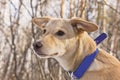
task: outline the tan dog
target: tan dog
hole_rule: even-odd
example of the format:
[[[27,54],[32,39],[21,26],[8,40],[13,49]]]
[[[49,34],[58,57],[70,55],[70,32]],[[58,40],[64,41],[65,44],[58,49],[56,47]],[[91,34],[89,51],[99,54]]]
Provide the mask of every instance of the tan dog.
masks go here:
[[[37,55],[43,58],[55,58],[66,71],[74,71],[86,56],[92,53],[97,49],[96,44],[94,40],[89,36],[87,32],[91,32],[96,30],[98,29],[97,25],[94,24],[90,22],[88,22],[79,18],[67,19],[55,18],[43,17],[41,18],[34,18],[32,21],[41,29],[43,33],[41,37],[41,39],[34,43],[34,49]],[[110,55],[106,52],[103,50],[99,49],[99,52],[97,56],[94,60],[92,64],[80,80],[120,80],[120,62],[114,57]]]

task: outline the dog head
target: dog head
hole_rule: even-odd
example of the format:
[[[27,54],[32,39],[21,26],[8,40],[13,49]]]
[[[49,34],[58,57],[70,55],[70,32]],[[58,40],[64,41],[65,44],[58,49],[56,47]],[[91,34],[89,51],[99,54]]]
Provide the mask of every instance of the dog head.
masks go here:
[[[67,53],[65,52],[72,51],[75,47],[77,42],[78,36],[79,35],[86,31],[86,32],[90,32],[94,31],[98,29],[97,25],[94,24],[90,22],[83,20],[79,18],[66,19],[60,18],[52,18],[46,17],[43,17],[39,18],[35,18],[31,21],[38,26],[38,28],[42,30],[42,35],[40,39],[38,41],[34,42],[33,46],[35,51],[37,55],[44,58],[55,57],[61,56],[65,54]]]

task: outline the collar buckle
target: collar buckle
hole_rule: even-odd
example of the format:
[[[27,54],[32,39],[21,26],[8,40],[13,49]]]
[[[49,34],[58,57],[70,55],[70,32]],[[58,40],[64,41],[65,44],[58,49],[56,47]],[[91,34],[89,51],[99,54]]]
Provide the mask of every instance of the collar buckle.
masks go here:
[[[73,73],[73,72],[70,73],[69,71],[68,73],[72,80],[78,80],[80,79],[76,77]]]

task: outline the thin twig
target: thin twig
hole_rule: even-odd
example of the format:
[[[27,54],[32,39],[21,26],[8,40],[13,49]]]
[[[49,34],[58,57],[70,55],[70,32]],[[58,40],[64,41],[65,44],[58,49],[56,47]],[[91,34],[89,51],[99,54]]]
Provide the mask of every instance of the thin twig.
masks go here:
[[[107,6],[113,10],[114,11],[120,14],[120,12],[114,8],[104,0],[103,1],[103,3],[102,3],[98,1],[97,2],[98,4],[102,4]]]

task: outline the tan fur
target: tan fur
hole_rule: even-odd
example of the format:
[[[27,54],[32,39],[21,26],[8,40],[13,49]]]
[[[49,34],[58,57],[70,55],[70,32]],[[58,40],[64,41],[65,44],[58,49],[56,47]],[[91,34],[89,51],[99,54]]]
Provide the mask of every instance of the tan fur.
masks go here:
[[[45,58],[55,58],[66,71],[74,71],[86,56],[90,54],[95,51],[97,47],[96,44],[93,39],[89,36],[87,32],[91,32],[97,30],[97,25],[94,24],[78,18],[68,19],[63,19],[53,18],[44,17],[40,18],[34,18],[33,21],[39,28],[43,30],[46,29],[46,32],[39,41],[44,45],[40,48],[41,49],[36,50],[36,54],[40,57]],[[101,49],[99,49],[99,52],[97,56],[92,64],[84,75],[80,80],[120,80],[120,63],[117,59]],[[61,30],[65,32],[65,34],[64,36],[60,36],[56,35],[56,31],[57,33],[60,29]]]

